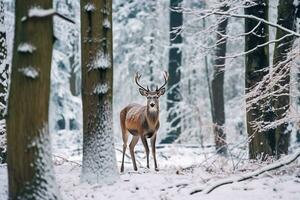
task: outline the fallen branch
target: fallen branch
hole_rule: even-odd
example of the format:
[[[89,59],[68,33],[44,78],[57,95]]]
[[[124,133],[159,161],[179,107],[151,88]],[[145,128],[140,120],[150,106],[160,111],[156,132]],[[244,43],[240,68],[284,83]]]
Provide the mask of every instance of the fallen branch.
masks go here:
[[[287,165],[295,161],[300,155],[300,150],[289,156],[287,156],[275,162],[260,169],[253,172],[247,173],[243,175],[240,177],[229,178],[218,181],[217,181],[214,183],[203,189],[197,189],[191,192],[190,194],[192,195],[199,192],[204,192],[202,193],[208,194],[217,188],[224,185],[231,184],[235,182],[239,182],[247,180],[257,176],[264,173],[268,171],[274,170]]]
[[[72,163],[79,166],[83,166],[79,163],[71,160],[68,160],[68,159],[58,155],[54,155],[53,153],[53,157],[55,157],[61,159],[65,162]]]

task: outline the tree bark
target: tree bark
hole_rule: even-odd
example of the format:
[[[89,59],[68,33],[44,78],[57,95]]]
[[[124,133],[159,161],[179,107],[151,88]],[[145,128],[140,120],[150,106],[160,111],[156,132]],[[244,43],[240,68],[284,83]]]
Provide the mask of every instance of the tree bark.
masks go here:
[[[179,136],[181,132],[181,128],[180,125],[181,121],[180,117],[180,113],[177,107],[179,102],[181,101],[180,86],[179,87],[180,81],[180,69],[182,61],[182,53],[181,49],[178,45],[182,44],[182,35],[175,30],[175,28],[181,27],[183,23],[183,15],[182,10],[178,10],[182,7],[182,0],[170,0],[170,38],[169,61],[169,67],[168,65],[169,78],[167,86],[168,87],[167,98],[167,107],[168,115],[167,120],[170,125],[170,129],[167,134],[166,138],[164,138],[160,143],[173,143]]]
[[[264,159],[269,155],[272,155],[272,151],[270,145],[268,132],[256,131],[250,123],[256,123],[257,120],[264,120],[266,112],[263,112],[267,109],[261,106],[263,102],[259,102],[258,104],[253,105],[251,109],[248,110],[246,114],[247,126],[247,131],[250,142],[249,143],[249,156],[251,159],[255,159],[259,158]],[[269,45],[264,46],[255,50],[250,53],[246,54],[245,59],[246,70],[245,71],[245,82],[246,92],[247,94],[252,86],[261,81],[264,76],[269,72],[265,69],[269,67]],[[265,43],[269,40],[269,29],[267,24],[261,23],[253,32],[245,36],[245,51],[247,51],[254,48],[258,45]],[[263,19],[268,20],[268,0],[255,0],[256,5],[249,7],[245,8],[245,14],[255,16]],[[246,18],[245,21],[245,32],[250,32],[259,22],[252,19]],[[247,104],[250,99],[246,99],[246,104]]]
[[[58,189],[55,182],[48,125],[48,114],[50,81],[50,74],[52,54],[52,16],[29,18],[22,22],[22,18],[28,15],[29,10],[34,7],[37,9],[52,9],[52,0],[33,0],[21,1],[17,0],[15,8],[15,33],[13,53],[12,69],[7,121],[8,165],[9,195],[9,199],[45,199],[50,200],[59,199]]]
[[[225,67],[226,45],[227,41],[226,32],[228,21],[228,16],[221,17],[222,21],[218,24],[217,31],[217,41],[215,53],[213,78],[211,83],[212,91],[212,107],[211,112],[212,110],[213,130],[214,134],[217,153],[225,155],[227,154],[226,138],[226,134],[224,129],[225,121],[224,95],[224,81]],[[222,5],[219,11],[225,12],[230,8],[226,5]]]
[[[287,53],[291,50],[294,40],[294,36],[289,36],[275,43],[273,62],[273,66],[275,69],[275,75],[285,74],[279,81],[275,87],[275,91],[283,87],[285,88],[281,91],[275,94],[280,96],[276,97],[273,97],[273,106],[275,110],[276,121],[284,118],[290,107],[290,65],[288,61],[288,67],[284,67],[285,63],[283,66],[282,62],[288,59]],[[291,30],[295,30],[296,24],[296,9],[294,4],[294,0],[279,0],[278,8],[278,12],[277,23],[282,26]],[[275,134],[275,152],[278,157],[281,154],[287,154],[289,145],[291,130],[289,127],[289,123],[284,123],[275,128]],[[280,29],[276,29],[276,39],[279,39],[287,35],[288,33]]]
[[[112,34],[112,0],[99,1],[95,0],[81,0],[81,27],[82,79],[82,92],[83,114],[83,156],[82,181],[86,181],[92,183],[109,183],[113,182],[117,179],[118,175],[115,153],[114,142],[112,127],[112,105],[113,73]]]
[[[0,163],[6,163],[7,154],[6,153],[6,148],[3,146],[6,146],[5,141],[6,134],[5,125],[5,118],[7,103],[7,92],[8,86],[7,88],[8,74],[8,66],[9,66],[6,60],[7,56],[6,36],[5,25],[4,20],[5,22],[5,15],[4,4],[3,0],[0,0],[0,53],[0,122],[3,129],[0,130]]]

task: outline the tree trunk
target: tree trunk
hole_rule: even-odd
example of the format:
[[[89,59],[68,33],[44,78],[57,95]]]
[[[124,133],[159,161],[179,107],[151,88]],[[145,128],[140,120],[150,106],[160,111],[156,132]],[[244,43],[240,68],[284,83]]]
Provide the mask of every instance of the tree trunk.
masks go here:
[[[181,132],[180,122],[181,124],[180,114],[179,110],[178,105],[181,100],[180,88],[179,83],[180,85],[180,69],[182,61],[182,54],[181,47],[178,47],[178,45],[182,44],[182,35],[175,30],[175,28],[181,27],[183,23],[183,15],[182,10],[177,10],[182,8],[182,0],[170,0],[170,39],[169,60],[169,64],[168,68],[169,76],[168,84],[167,101],[167,106],[168,116],[167,120],[170,125],[170,129],[167,134],[166,138],[164,138],[160,143],[173,143],[179,136]]]
[[[118,175],[115,153],[113,133],[112,116],[113,63],[112,46],[112,0],[106,0],[101,1],[93,0],[81,0],[81,27],[82,79],[82,92],[83,114],[83,156],[82,181],[86,181],[92,183],[109,183],[113,182],[117,179]]]
[[[2,128],[0,130],[0,163],[6,163],[6,148],[3,146],[6,146],[6,142],[5,139],[6,135],[5,124],[5,118],[7,103],[7,94],[8,66],[9,66],[6,61],[7,55],[6,36],[5,25],[4,20],[5,20],[4,16],[5,16],[4,4],[3,0],[0,0],[0,121],[0,125]]]
[[[287,54],[291,49],[294,41],[294,37],[290,36],[283,39],[276,43],[275,44],[273,62],[273,67],[279,67],[279,69],[275,69],[275,75],[285,74],[279,81],[275,87],[275,91],[283,87],[285,88],[281,91],[275,94],[280,96],[277,97],[273,97],[273,106],[275,110],[276,120],[284,118],[290,107],[290,62],[288,62],[287,67],[285,67],[286,63],[282,64],[282,61],[288,60]],[[277,23],[282,26],[291,30],[295,30],[296,24],[296,9],[294,4],[294,0],[279,0],[278,8],[278,12]],[[289,127],[289,123],[284,123],[275,128],[275,147],[276,155],[278,156],[281,154],[287,154],[289,145],[291,130]],[[279,39],[287,35],[288,33],[280,29],[277,29],[276,34],[276,39]]]
[[[217,41],[215,53],[214,66],[214,70],[213,77],[211,85],[212,89],[212,112],[213,128],[217,153],[225,155],[227,154],[226,138],[226,134],[224,130],[225,120],[224,97],[224,84],[225,62],[227,37],[225,36],[228,22],[228,17],[224,17],[218,25],[217,30]],[[223,5],[220,9],[220,11],[225,12],[230,8],[226,5]]]
[[[52,16],[39,17],[27,18],[25,21],[21,20],[24,16],[28,16],[29,10],[33,8],[39,11],[43,9],[52,9],[52,0],[35,0],[19,1],[17,0],[15,8],[15,33],[13,55],[11,82],[9,99],[7,125],[8,169],[9,191],[9,199],[45,199],[50,200],[59,199],[58,189],[55,182],[48,125],[49,89],[50,91],[50,74],[52,54]]]
[[[257,122],[255,121],[264,118],[265,112],[264,113],[265,108],[261,108],[262,102],[258,102],[260,103],[253,105],[251,109],[247,111],[246,115],[247,125],[247,132],[250,140],[249,145],[249,155],[251,159],[255,159],[259,158],[264,159],[269,155],[272,155],[272,151],[270,146],[268,136],[269,138],[268,132],[264,132],[256,131],[251,124]],[[269,46],[267,45],[253,51],[245,56],[245,62],[246,67],[245,74],[245,82],[246,92],[257,83],[261,81],[264,76],[268,73],[265,69],[269,66]],[[267,42],[269,39],[269,29],[267,24],[261,23],[252,33],[245,36],[245,51],[247,51]],[[245,14],[252,15],[256,16],[263,19],[268,20],[268,0],[255,0],[256,5],[246,8],[245,9]],[[245,33],[252,31],[255,26],[257,26],[257,21],[247,18],[245,20]],[[249,99],[247,99],[246,104],[248,103]]]

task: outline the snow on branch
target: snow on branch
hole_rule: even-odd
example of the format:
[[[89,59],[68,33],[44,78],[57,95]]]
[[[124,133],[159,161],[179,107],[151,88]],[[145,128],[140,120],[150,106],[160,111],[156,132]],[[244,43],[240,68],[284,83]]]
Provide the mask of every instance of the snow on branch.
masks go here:
[[[21,19],[22,22],[25,22],[27,19],[32,18],[41,18],[56,15],[61,18],[65,20],[74,24],[75,24],[75,21],[66,17],[61,14],[56,12],[53,8],[48,9],[44,9],[40,7],[33,7],[29,9],[27,16],[23,16]]]
[[[233,177],[221,180],[215,182],[203,189],[197,189],[193,190],[190,194],[192,195],[199,192],[204,192],[202,193],[208,194],[217,188],[224,185],[230,184],[247,180],[255,177],[269,171],[277,169],[284,166],[288,165],[296,160],[297,160],[298,157],[300,157],[300,149],[293,154],[289,156],[287,156],[273,163],[255,171],[247,173],[238,177]]]
[[[294,31],[284,27],[278,24],[270,22],[270,21],[257,17],[253,15],[239,14],[237,14],[226,12],[215,11],[211,13],[214,14],[219,15],[223,15],[231,17],[242,18],[246,18],[255,20],[259,22],[262,22],[268,25],[282,30],[291,34],[295,36],[300,37],[300,34]]]
[[[103,83],[98,83],[95,87],[93,91],[93,94],[99,95],[102,94],[106,94],[108,92],[109,88],[109,87],[107,83],[101,84]]]
[[[88,65],[89,69],[89,71],[93,69],[106,69],[110,67],[111,65],[111,60],[109,55],[102,52],[103,51],[98,51],[98,52],[92,62]]]
[[[96,8],[94,4],[89,2],[90,3],[87,3],[84,7],[85,11],[90,12],[92,12],[96,10]]]
[[[34,67],[28,66],[30,67],[26,67],[18,69],[18,71],[24,75],[24,76],[32,79],[36,79],[38,77],[39,73]]]
[[[25,53],[33,53],[36,49],[37,48],[33,45],[29,43],[25,42],[24,43],[20,43],[18,46],[18,52]]]
[[[51,8],[52,9],[45,9],[38,7],[34,7],[30,9],[28,13],[28,17],[45,17],[53,15],[55,12],[55,10]]]
[[[109,18],[105,18],[103,22],[103,27],[107,29],[110,29],[111,28],[111,24],[109,20],[107,19]]]

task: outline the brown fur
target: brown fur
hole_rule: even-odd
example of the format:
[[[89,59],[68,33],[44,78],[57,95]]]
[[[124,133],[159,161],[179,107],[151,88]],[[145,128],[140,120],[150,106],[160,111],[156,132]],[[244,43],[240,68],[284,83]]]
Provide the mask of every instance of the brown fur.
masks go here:
[[[132,158],[134,170],[137,170],[134,153],[134,148],[140,137],[142,141],[146,151],[147,157],[147,166],[149,169],[149,149],[146,138],[151,138],[152,153],[153,153],[155,169],[157,170],[157,167],[155,151],[155,146],[156,134],[159,127],[159,108],[155,111],[150,111],[148,106],[144,106],[137,104],[130,104],[123,109],[120,113],[120,122],[122,131],[123,143],[123,155],[121,168],[121,172],[125,171],[124,170],[124,157],[127,146],[127,143],[129,134],[130,132],[133,136],[132,140],[129,146],[130,148],[131,158]]]

